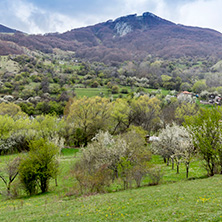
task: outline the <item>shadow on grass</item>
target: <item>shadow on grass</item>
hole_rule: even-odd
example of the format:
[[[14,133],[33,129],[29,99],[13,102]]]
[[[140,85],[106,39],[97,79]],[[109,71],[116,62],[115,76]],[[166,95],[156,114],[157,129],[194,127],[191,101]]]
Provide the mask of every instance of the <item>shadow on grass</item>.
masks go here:
[[[201,179],[205,179],[211,177],[207,175],[202,175],[204,176],[194,177],[188,178],[188,180],[192,180]]]

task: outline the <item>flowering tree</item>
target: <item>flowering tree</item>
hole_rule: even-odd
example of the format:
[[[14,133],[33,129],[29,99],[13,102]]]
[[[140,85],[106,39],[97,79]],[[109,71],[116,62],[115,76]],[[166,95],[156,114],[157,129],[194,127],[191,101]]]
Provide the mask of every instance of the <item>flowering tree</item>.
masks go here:
[[[147,173],[147,164],[151,157],[150,151],[148,149],[144,144],[144,138],[137,133],[137,132],[133,130],[123,135],[119,136],[115,138],[107,132],[100,131],[93,139],[91,143],[83,150],[80,159],[77,163],[74,170],[74,174],[80,185],[80,189],[85,188],[98,191],[98,187],[100,189],[105,185],[109,184],[110,179],[114,180],[115,178],[120,177],[123,179],[124,184],[124,188],[128,188],[128,184],[131,180],[135,179],[137,183],[137,186],[139,186],[143,176]],[[107,173],[107,177],[103,176]],[[112,177],[108,177],[109,174]]]
[[[172,163],[172,167],[173,169],[173,164],[175,159],[177,166],[177,173],[179,173],[179,166],[181,162],[184,162],[186,166],[186,170],[187,172],[186,176],[188,177],[189,169],[189,165],[192,158],[195,152],[195,151],[194,147],[192,143],[192,139],[191,135],[185,127],[176,125],[176,124],[171,125],[173,126],[167,125],[166,128],[161,130],[158,137],[159,139],[153,143],[152,147],[153,147],[154,152],[161,155],[169,160],[171,157]]]

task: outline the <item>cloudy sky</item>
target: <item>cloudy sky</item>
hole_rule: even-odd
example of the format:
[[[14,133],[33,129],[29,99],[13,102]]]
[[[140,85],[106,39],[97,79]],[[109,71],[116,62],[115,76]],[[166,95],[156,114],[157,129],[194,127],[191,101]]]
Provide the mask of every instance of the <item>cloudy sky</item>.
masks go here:
[[[222,0],[107,0],[28,0],[0,0],[0,24],[28,33],[34,33],[63,32],[75,28],[91,25],[111,19],[115,19],[121,16],[138,13],[136,14],[140,15],[144,12],[152,12],[158,16],[176,23],[187,25],[211,28],[222,32],[222,15],[221,11],[222,7]]]

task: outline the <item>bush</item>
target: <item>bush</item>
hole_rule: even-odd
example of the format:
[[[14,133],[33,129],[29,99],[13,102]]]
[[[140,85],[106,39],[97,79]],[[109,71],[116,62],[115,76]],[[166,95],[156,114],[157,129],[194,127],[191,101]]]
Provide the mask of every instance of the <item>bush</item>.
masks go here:
[[[122,89],[121,92],[123,94],[128,94],[128,92],[129,94],[128,89]]]
[[[56,178],[56,176],[58,172],[58,161],[56,160],[56,156],[59,152],[57,147],[52,143],[50,143],[43,139],[41,139],[30,142],[29,147],[30,145],[30,151],[26,157],[22,160],[20,165],[19,168],[19,174],[21,183],[23,184],[26,191],[29,195],[35,194],[38,190],[38,186],[40,188],[42,193],[46,192],[48,191],[49,181],[52,178]]]
[[[118,94],[119,92],[119,87],[117,85],[113,85],[115,86],[112,86],[111,92],[113,93],[111,94]]]
[[[82,170],[84,169],[84,167],[81,162],[77,162],[72,172],[79,184],[81,194],[86,193],[95,193],[93,192],[100,193],[105,192],[105,188],[109,186],[111,184],[112,174],[111,170],[108,169],[106,164],[100,167],[96,170],[92,172]]]
[[[76,164],[74,168],[74,175],[78,182],[79,182],[80,188],[82,192],[99,192],[104,191],[105,187],[109,185],[112,178],[112,181],[119,177],[122,179],[124,189],[127,189],[131,183],[134,178],[137,182],[137,186],[139,187],[141,183],[143,176],[145,176],[149,166],[148,162],[151,158],[151,154],[145,143],[144,137],[138,132],[132,130],[123,135],[114,138],[107,132],[101,132],[94,137],[92,143],[88,145],[88,147],[83,150],[82,155],[79,160]]]
[[[151,168],[148,170],[148,174],[150,179],[150,181],[149,185],[158,185],[160,182],[163,176],[163,173],[161,171],[161,167],[157,166],[153,168]]]

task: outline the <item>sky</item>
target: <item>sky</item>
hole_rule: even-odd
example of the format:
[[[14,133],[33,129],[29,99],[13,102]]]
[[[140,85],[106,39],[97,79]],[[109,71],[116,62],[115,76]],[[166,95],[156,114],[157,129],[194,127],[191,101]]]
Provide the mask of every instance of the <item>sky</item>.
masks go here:
[[[61,33],[72,29],[92,25],[112,19],[113,20],[119,17],[134,14],[141,15],[145,12],[150,12],[160,17],[171,21],[178,24],[208,28],[214,29],[222,33],[222,15],[221,11],[222,7],[222,0],[0,0],[0,24],[4,25],[11,28],[31,34],[41,34],[53,32],[59,32]]]

